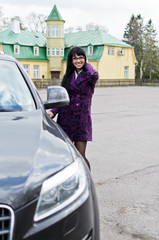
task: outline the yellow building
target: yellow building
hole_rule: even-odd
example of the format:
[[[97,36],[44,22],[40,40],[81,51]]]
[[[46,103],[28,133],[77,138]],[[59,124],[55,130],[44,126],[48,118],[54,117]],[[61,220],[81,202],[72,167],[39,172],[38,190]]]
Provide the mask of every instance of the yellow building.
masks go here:
[[[88,31],[84,31],[64,34],[64,24],[65,22],[62,18],[55,4],[52,10],[46,21],[47,27],[46,35],[38,32],[20,31],[18,19],[15,18],[11,29],[8,29],[0,33],[0,50],[9,55],[13,56],[18,59],[38,87],[45,83],[52,84],[55,79],[57,84],[59,83],[65,73],[67,56],[71,47],[78,46],[85,50],[88,60],[99,73],[100,78],[98,82],[99,85],[130,85],[135,84],[135,67],[136,61],[133,47],[120,40],[101,30]],[[37,85],[38,82],[41,85]]]

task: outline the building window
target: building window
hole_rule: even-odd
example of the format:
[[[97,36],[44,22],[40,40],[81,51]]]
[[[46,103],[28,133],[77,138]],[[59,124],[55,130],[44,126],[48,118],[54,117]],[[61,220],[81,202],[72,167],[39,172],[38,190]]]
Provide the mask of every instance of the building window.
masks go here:
[[[58,48],[56,48],[56,56],[60,56],[60,49]]]
[[[61,38],[65,37],[64,36],[64,28],[65,27],[61,26]]]
[[[115,52],[115,48],[111,46],[108,46],[108,55],[114,55]]]
[[[47,56],[50,56],[50,48],[47,48]]]
[[[93,46],[88,46],[88,56],[92,56],[93,54]]]
[[[118,55],[123,56],[124,56],[125,53],[124,48],[120,48],[122,49],[118,50],[117,54],[118,52]]]
[[[34,79],[38,79],[39,77],[39,66],[38,65],[34,65]]]
[[[14,54],[16,55],[20,54],[20,46],[18,45],[14,45]]]
[[[39,56],[39,47],[34,47],[34,54],[35,56]]]
[[[51,56],[55,56],[55,48],[52,48],[51,51]]]
[[[60,56],[60,49],[58,48],[52,48],[51,53],[52,56]]]
[[[127,79],[128,78],[129,68],[130,67],[126,66],[124,68],[124,78]]]
[[[23,67],[27,73],[28,75],[29,73],[29,65],[24,64]]]
[[[125,50],[123,47],[121,50],[121,54],[124,55],[125,53],[124,49]]]
[[[59,37],[59,26],[52,26],[52,37],[57,38],[55,37]]]
[[[61,56],[64,56],[64,48],[61,48]]]

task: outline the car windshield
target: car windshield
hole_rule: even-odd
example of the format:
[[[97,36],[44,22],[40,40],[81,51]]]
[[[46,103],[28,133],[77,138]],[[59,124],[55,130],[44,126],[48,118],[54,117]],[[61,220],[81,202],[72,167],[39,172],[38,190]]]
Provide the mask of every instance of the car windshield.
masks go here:
[[[35,109],[35,104],[31,94],[27,85],[18,67],[15,62],[6,61],[4,60],[0,60],[0,112],[17,111],[29,111]]]

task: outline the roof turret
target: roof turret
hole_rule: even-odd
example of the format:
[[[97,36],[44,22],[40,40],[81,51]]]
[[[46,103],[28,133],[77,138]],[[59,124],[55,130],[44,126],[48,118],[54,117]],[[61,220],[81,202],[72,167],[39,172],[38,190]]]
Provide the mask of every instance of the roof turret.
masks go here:
[[[64,21],[65,22],[62,18],[62,17],[59,12],[55,4],[54,6],[50,14],[51,15],[49,15],[47,20],[54,21]]]

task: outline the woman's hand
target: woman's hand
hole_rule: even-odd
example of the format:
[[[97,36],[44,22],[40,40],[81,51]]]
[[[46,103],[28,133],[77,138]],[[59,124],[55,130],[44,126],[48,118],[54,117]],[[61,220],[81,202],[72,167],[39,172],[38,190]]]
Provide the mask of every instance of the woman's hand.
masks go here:
[[[54,116],[54,113],[49,110],[50,111],[47,111],[48,116],[51,118],[55,117]]]

